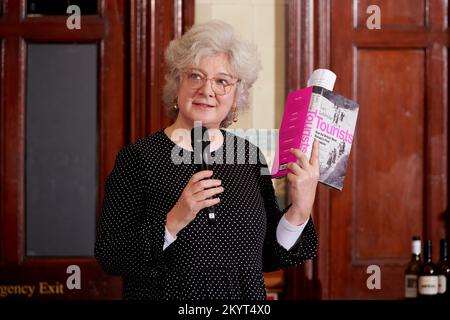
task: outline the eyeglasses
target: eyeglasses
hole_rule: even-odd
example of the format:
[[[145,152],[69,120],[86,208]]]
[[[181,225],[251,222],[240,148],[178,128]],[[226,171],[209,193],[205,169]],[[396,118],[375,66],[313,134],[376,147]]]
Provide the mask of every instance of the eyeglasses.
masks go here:
[[[240,79],[234,81],[235,78],[225,75],[217,77],[208,78],[202,75],[199,71],[193,70],[188,70],[183,73],[187,76],[186,77],[187,84],[193,89],[197,89],[202,88],[205,84],[207,80],[211,80],[211,87],[214,93],[220,96],[224,95],[229,94],[232,88],[236,83],[240,82]]]

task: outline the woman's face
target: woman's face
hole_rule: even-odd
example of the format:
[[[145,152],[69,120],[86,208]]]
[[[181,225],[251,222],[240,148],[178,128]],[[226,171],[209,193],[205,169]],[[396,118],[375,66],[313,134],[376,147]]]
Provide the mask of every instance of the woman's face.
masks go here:
[[[220,124],[226,117],[229,113],[231,109],[235,107],[236,85],[226,85],[233,84],[238,80],[231,74],[228,60],[225,54],[220,54],[203,58],[198,66],[189,68],[182,74],[181,79],[180,87],[178,91],[178,105],[179,109],[178,118],[188,125],[193,126],[195,121],[201,121],[204,126],[211,128],[219,128]],[[220,87],[227,86],[225,95],[220,95]],[[202,78],[214,79],[201,82]]]

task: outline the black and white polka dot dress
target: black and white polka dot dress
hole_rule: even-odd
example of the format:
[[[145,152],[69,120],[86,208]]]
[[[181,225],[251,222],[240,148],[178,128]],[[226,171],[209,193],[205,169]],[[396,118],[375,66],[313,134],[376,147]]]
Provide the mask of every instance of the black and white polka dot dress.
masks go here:
[[[124,280],[124,299],[266,299],[263,272],[275,270],[300,263],[315,256],[317,249],[317,237],[311,218],[294,246],[289,251],[279,245],[276,238],[276,227],[283,213],[278,206],[270,176],[261,174],[264,161],[259,161],[259,150],[246,140],[222,130],[226,138],[222,147],[214,152],[215,162],[213,166],[214,178],[221,180],[225,191],[219,195],[221,202],[215,206],[217,224],[210,225],[206,211],[201,211],[193,221],[178,233],[175,241],[163,251],[166,215],[175,204],[192,175],[199,169],[193,162],[193,153],[178,147],[162,130],[123,148],[118,154],[114,168],[106,181],[103,207],[96,240],[95,255],[99,263],[108,274],[123,276]],[[192,161],[179,164],[172,162],[174,153]],[[229,163],[234,157],[234,164]]]

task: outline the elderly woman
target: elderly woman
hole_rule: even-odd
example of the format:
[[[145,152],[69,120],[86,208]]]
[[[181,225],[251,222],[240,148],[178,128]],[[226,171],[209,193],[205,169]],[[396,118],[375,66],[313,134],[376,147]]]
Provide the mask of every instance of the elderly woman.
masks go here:
[[[239,38],[228,24],[217,20],[194,26],[180,38],[172,41],[165,54],[168,70],[165,97],[170,116],[175,120],[172,125],[123,148],[118,154],[114,168],[106,181],[104,203],[96,241],[95,254],[99,263],[107,273],[123,276],[125,299],[266,299],[263,272],[299,264],[315,256],[317,249],[317,237],[310,215],[314,201],[319,173],[317,143],[310,162],[299,150],[292,150],[299,161],[289,164],[288,186],[292,204],[282,211],[278,207],[270,175],[264,174],[265,161],[258,149],[247,141],[221,129],[236,121],[239,112],[248,106],[249,91],[256,79],[260,66],[255,48]],[[198,171],[195,163],[175,163],[173,155],[180,152],[193,159],[190,135],[176,134],[181,131],[190,132],[197,120],[210,131],[211,141],[210,149],[215,159],[211,170]],[[210,224],[205,208],[215,207],[216,223]],[[234,164],[222,159],[230,157],[238,162]],[[230,144],[246,148],[229,148]],[[256,162],[249,161],[257,155]]]

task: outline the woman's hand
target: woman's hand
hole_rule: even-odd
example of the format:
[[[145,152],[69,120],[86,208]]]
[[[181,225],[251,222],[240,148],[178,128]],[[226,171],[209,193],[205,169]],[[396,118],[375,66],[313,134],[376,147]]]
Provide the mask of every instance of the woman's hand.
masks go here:
[[[172,236],[176,236],[177,233],[191,222],[202,209],[212,206],[220,202],[220,198],[210,198],[224,191],[223,187],[221,187],[221,181],[216,179],[205,179],[212,176],[213,171],[209,170],[205,170],[194,174],[189,181],[175,205],[167,215],[166,226]]]
[[[320,173],[319,170],[319,144],[316,139],[313,144],[312,156],[309,162],[307,156],[298,149],[291,149],[291,152],[295,155],[298,160],[296,163],[290,163],[286,166],[290,171],[287,176],[288,184],[288,191],[290,198],[292,201],[292,205],[286,213],[285,216],[290,223],[294,225],[299,225],[305,223],[311,213],[314,201]]]

